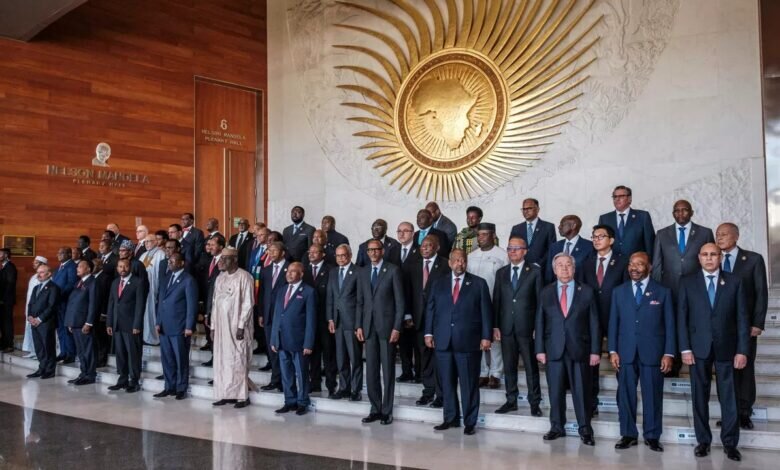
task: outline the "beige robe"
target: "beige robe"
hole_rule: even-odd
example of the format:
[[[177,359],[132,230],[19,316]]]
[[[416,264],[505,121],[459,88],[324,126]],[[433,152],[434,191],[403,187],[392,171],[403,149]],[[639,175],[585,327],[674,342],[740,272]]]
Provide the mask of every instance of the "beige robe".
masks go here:
[[[218,400],[224,399],[247,400],[249,389],[257,389],[248,376],[253,353],[253,312],[254,280],[247,271],[239,269],[231,275],[226,271],[221,272],[215,282],[213,296],[211,318],[214,341],[213,347],[214,397]],[[244,328],[244,340],[236,340],[236,333],[239,328]]]

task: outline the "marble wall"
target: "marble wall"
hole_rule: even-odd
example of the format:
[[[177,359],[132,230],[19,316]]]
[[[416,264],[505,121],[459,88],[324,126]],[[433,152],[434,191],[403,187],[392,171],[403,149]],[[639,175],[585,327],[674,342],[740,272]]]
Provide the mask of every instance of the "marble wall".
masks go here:
[[[672,223],[671,211],[674,200],[685,197],[694,204],[696,222],[712,227],[727,219],[742,226],[742,246],[766,253],[766,196],[763,154],[757,2],[750,0],[598,0],[590,15],[605,15],[594,33],[602,37],[593,52],[599,58],[588,70],[589,78],[569,123],[537,164],[497,190],[470,201],[442,204],[443,212],[462,227],[467,205],[477,204],[485,210],[485,220],[497,223],[499,235],[504,240],[512,225],[521,221],[520,206],[524,196],[541,200],[541,218],[556,222],[565,214],[579,214],[587,228],[597,221],[598,215],[612,209],[610,192],[617,183],[633,187],[635,207],[650,210],[657,229]],[[339,105],[350,96],[335,85],[360,81],[333,66],[369,63],[331,45],[367,41],[364,37],[333,27],[333,23],[376,24],[370,17],[329,0],[279,0],[268,3],[268,114],[269,148],[268,213],[271,226],[280,228],[288,224],[291,205],[305,206],[308,221],[316,226],[325,213],[336,216],[338,228],[356,242],[369,237],[371,220],[384,217],[393,229],[401,220],[411,220],[426,201],[396,190],[365,158],[368,152],[357,148],[366,141],[352,136],[362,125],[345,120],[355,112]],[[366,5],[394,9],[387,0],[354,0]]]

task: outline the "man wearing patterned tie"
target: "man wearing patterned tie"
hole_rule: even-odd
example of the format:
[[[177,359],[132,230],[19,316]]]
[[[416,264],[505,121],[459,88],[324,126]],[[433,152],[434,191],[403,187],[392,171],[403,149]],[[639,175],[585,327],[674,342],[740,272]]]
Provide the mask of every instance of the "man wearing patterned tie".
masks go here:
[[[734,377],[735,371],[745,368],[750,350],[750,318],[746,308],[746,294],[739,276],[720,270],[721,251],[713,242],[702,246],[699,253],[699,260],[703,269],[681,278],[678,297],[677,316],[678,341],[683,361],[690,369],[694,424],[697,442],[694,453],[697,458],[709,455],[712,438],[709,422],[709,407],[713,367],[715,372],[722,420],[721,439],[727,458],[740,462],[741,455],[737,448],[740,430]]]
[[[545,365],[550,401],[550,414],[551,430],[542,437],[546,441],[557,439],[565,435],[564,426],[566,422],[566,388],[570,388],[581,440],[586,445],[595,445],[591,424],[591,381],[592,367],[600,362],[601,340],[596,302],[593,290],[588,286],[574,281],[575,263],[571,256],[560,252],[552,261],[557,281],[542,290],[536,316],[535,334],[538,339],[535,343],[537,360]]]
[[[629,187],[621,185],[613,189],[612,198],[615,210],[601,215],[599,219],[599,225],[609,225],[616,234],[615,252],[628,258],[633,252],[643,251],[652,257],[654,245],[655,233],[650,215],[647,211],[631,208],[632,198],[632,191]]]

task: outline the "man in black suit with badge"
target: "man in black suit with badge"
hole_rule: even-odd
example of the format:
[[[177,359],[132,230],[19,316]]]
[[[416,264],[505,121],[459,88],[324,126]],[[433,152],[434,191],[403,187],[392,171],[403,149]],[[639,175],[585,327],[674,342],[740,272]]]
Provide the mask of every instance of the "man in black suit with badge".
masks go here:
[[[107,333],[114,338],[114,343],[117,369],[119,376],[117,383],[108,388],[112,391],[125,389],[127,393],[133,393],[140,390],[142,351],[141,333],[143,326],[143,318],[146,304],[147,284],[131,273],[129,260],[125,259],[119,261],[117,268],[118,275],[111,286],[108,303],[107,326]]]
[[[358,250],[357,257],[355,263],[358,267],[363,267],[371,264],[367,251],[368,243],[372,240],[379,240],[383,246],[383,260],[395,263],[396,265],[400,266],[400,263],[395,262],[396,256],[400,251],[400,246],[398,241],[386,235],[388,226],[386,221],[382,219],[376,219],[371,226],[372,238],[360,244]]]
[[[37,370],[26,377],[31,378],[37,378],[46,379],[54,377],[56,365],[56,340],[55,336],[57,317],[59,306],[60,288],[51,280],[52,276],[51,267],[43,263],[37,268],[36,275],[40,284],[34,288],[28,306],[28,315],[27,320],[31,325],[35,351],[39,364]]]
[[[293,261],[301,262],[305,256],[308,249],[312,242],[312,239],[315,228],[304,221],[305,211],[301,206],[296,206],[291,209],[291,218],[292,224],[284,228],[283,233],[283,241],[287,252]]]
[[[531,198],[523,200],[522,207],[522,212],[525,222],[513,226],[509,237],[519,237],[526,241],[528,249],[525,259],[528,263],[536,264],[544,269],[547,263],[551,261],[547,259],[550,246],[556,242],[556,230],[554,224],[543,220],[538,217],[540,207],[538,200]]]
[[[642,251],[647,253],[652,259],[654,246],[655,233],[650,215],[647,211],[631,208],[632,198],[632,191],[629,187],[621,185],[613,190],[612,197],[615,210],[601,215],[599,219],[599,225],[607,225],[611,227],[616,235],[615,252],[627,258],[635,252]]]

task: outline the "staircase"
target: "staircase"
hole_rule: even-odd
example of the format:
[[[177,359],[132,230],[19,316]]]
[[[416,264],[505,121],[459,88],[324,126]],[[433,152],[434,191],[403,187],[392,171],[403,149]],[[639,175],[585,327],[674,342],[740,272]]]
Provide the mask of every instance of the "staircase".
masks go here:
[[[753,418],[755,430],[741,430],[740,448],[780,450],[780,289],[774,287],[771,291],[765,331],[758,341],[758,355],[756,363],[757,397]],[[549,430],[549,405],[547,399],[547,383],[543,368],[541,374],[543,418],[530,417],[530,408],[526,398],[525,378],[522,370],[519,375],[519,412],[502,415],[493,412],[505,401],[504,389],[481,389],[479,427],[487,429],[528,432],[542,434]],[[680,379],[666,379],[664,386],[664,429],[661,440],[666,443],[695,444],[690,391],[687,369],[683,367]],[[602,359],[600,380],[601,390],[599,414],[591,421],[596,437],[615,441],[620,437],[615,394],[617,386],[614,370],[606,359]],[[429,425],[439,424],[442,420],[442,410],[416,406],[415,402],[421,395],[422,385],[396,383],[394,418]],[[208,382],[213,376],[213,368],[200,365],[211,358],[211,353],[198,350],[204,339],[201,335],[194,339],[190,357],[190,396],[197,399],[213,400],[213,392]],[[364,400],[360,402],[327,399],[327,392],[312,395],[312,411],[353,415],[358,419],[368,414],[370,406],[364,389]],[[157,393],[163,389],[164,382],[154,378],[162,373],[159,348],[144,345],[142,390],[147,393]],[[253,392],[249,395],[253,406],[282,407],[284,398],[280,392]],[[116,383],[118,376],[115,367],[115,358],[110,355],[108,367],[99,369],[96,385],[108,394],[107,387]],[[37,370],[37,360],[23,358],[20,351],[9,354],[0,354],[0,362],[29,370]],[[270,380],[270,373],[256,370],[266,362],[264,356],[255,356],[250,377],[257,385],[266,385]],[[714,422],[721,417],[714,382],[710,404],[711,424],[718,445],[717,430]],[[75,379],[79,373],[77,364],[57,366],[57,375]],[[566,427],[567,434],[577,436],[576,422],[569,422]],[[568,418],[574,420],[574,411],[569,398],[568,403]],[[395,374],[400,375],[399,365]]]

